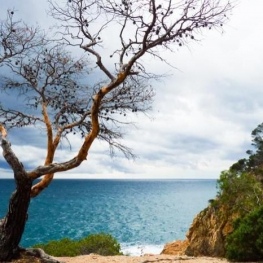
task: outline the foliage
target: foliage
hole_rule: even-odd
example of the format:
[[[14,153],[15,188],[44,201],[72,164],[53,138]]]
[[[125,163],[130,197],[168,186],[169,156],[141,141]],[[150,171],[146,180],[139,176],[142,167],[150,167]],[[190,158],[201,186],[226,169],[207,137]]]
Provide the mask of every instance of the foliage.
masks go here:
[[[51,241],[46,244],[37,244],[33,247],[41,248],[47,253],[53,256],[59,256],[57,257],[63,256],[67,256],[71,257],[76,256],[80,254],[80,249],[78,245],[78,241],[74,241],[68,238],[63,238],[65,239],[57,240],[59,241],[53,240]]]
[[[218,181],[217,186],[219,189],[217,197],[217,203],[225,208],[224,210],[228,211],[228,214],[242,216],[252,211],[259,206],[263,205],[263,190],[261,184],[252,173],[243,172],[241,173],[231,170],[228,171],[224,171],[222,172]]]
[[[240,160],[231,166],[229,170],[222,172],[217,184],[219,191],[218,189],[217,199],[212,205],[216,205],[221,207],[221,216],[233,225],[233,231],[226,238],[225,244],[226,252],[226,257],[231,260],[244,261],[258,260],[263,259],[263,194],[262,177],[263,149],[263,124],[259,124],[257,128],[252,131],[252,144],[256,151],[247,150],[249,157]]]
[[[242,261],[255,261],[263,259],[263,205],[261,207],[248,214],[248,215],[235,221],[234,226],[234,231],[227,237],[226,248],[226,256],[229,260]]]
[[[246,171],[247,172],[254,172],[257,176],[260,181],[263,181],[263,172],[261,166],[262,168],[263,158],[263,123],[261,123],[251,132],[252,140],[252,146],[256,149],[255,151],[249,150],[246,153],[248,154],[248,158],[244,158],[233,164],[230,169],[233,171],[242,172]]]
[[[121,255],[120,249],[120,245],[116,239],[109,234],[99,233],[101,234],[96,234],[90,235],[82,239],[76,241],[66,238],[56,241],[51,241],[46,244],[38,244],[33,247],[41,248],[47,253],[53,256],[71,256],[83,255],[87,254],[94,253],[105,256],[116,255]]]
[[[90,235],[84,239],[80,240],[81,254],[86,254],[95,253],[106,256],[109,255],[120,255],[120,245],[115,238],[108,234],[104,234],[102,233],[100,234],[96,234]]]

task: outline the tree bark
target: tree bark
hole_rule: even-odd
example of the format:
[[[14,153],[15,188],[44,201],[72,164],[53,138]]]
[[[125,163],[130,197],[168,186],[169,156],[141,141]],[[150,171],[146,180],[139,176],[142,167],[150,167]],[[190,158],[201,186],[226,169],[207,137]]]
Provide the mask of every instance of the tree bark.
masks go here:
[[[22,237],[27,219],[27,213],[30,201],[30,195],[31,191],[32,181],[25,172],[21,176],[21,170],[19,175],[15,174],[16,182],[17,184],[16,189],[13,193],[10,199],[8,211],[4,219],[0,220],[0,262],[8,261],[15,257],[19,252],[19,244]]]
[[[28,175],[24,168],[23,164],[20,162],[11,148],[11,144],[6,140],[7,133],[4,127],[0,123],[0,138],[1,146],[3,150],[3,155],[5,159],[12,169],[14,173],[14,177],[16,184],[16,189],[13,193],[10,199],[8,211],[4,219],[0,220],[0,262],[5,262],[10,260],[15,257],[15,255],[19,253],[19,244],[23,234],[27,218],[28,209],[30,202],[30,198],[32,183],[32,179]]]

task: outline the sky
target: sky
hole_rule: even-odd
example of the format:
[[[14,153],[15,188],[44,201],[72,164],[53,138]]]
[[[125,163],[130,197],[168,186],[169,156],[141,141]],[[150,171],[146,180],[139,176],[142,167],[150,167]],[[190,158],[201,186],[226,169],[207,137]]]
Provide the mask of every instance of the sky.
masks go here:
[[[131,147],[138,158],[134,160],[128,160],[123,156],[110,157],[107,146],[99,141],[95,142],[89,153],[88,159],[79,167],[71,171],[56,174],[56,178],[77,178],[160,179],[218,179],[221,171],[225,170],[238,159],[246,157],[246,152],[251,146],[251,131],[263,122],[263,38],[262,34],[263,26],[263,0],[240,0],[236,2],[229,21],[224,28],[224,34],[217,31],[210,31],[199,36],[200,40],[192,43],[187,47],[175,49],[174,53],[163,54],[175,68],[171,68],[157,61],[145,61],[157,72],[170,74],[160,82],[153,83],[156,93],[153,109],[150,113],[150,117],[140,115],[133,117],[136,121],[136,127],[131,127],[128,131],[124,141],[127,146]],[[9,137],[14,151],[26,167],[34,167],[43,164],[45,156],[43,136],[44,132],[32,136],[25,136],[32,131],[26,130],[22,132],[10,132]],[[0,15],[4,16],[6,8],[16,8],[17,16],[33,24],[37,23],[42,27],[50,25],[51,21],[45,11],[47,5],[45,0],[14,0],[10,1],[0,0]],[[64,161],[74,156],[81,141],[74,136],[71,151],[65,146],[60,149],[56,161]],[[12,173],[0,155],[0,174],[2,178],[11,177]]]

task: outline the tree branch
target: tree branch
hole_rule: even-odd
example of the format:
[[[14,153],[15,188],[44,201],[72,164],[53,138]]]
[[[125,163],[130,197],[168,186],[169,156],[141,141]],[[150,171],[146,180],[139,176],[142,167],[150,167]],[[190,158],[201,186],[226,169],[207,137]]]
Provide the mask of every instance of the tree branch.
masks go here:
[[[1,143],[1,146],[3,150],[3,156],[14,172],[15,178],[18,181],[26,179],[28,180],[28,178],[26,175],[23,164],[19,161],[14,152],[12,151],[11,146],[11,145],[6,138],[7,136],[7,132],[3,125],[1,123],[0,125],[0,131],[1,135],[0,139]]]

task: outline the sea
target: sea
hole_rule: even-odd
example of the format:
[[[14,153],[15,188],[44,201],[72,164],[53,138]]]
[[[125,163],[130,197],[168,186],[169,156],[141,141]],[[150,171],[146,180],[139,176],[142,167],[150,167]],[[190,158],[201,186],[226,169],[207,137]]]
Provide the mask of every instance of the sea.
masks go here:
[[[20,246],[29,247],[36,244],[64,238],[79,239],[90,234],[103,233],[108,233],[115,237],[121,245],[122,253],[130,255],[139,255],[147,253],[159,254],[166,243],[176,240],[183,240],[195,216],[208,205],[208,201],[217,195],[216,180],[109,180],[55,179],[47,189],[31,201],[26,228]],[[0,218],[4,216],[7,210],[9,197],[14,189],[14,181],[10,179],[0,179]]]

